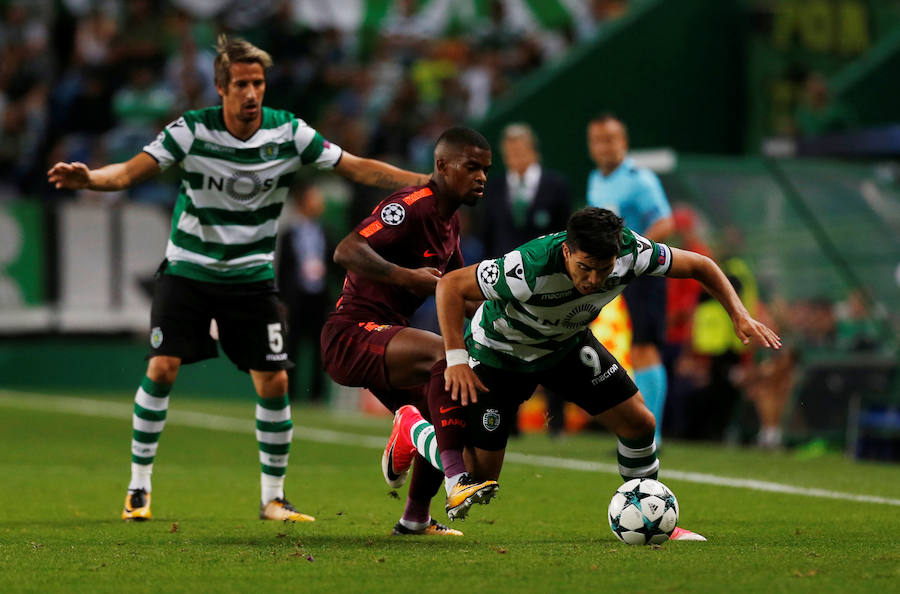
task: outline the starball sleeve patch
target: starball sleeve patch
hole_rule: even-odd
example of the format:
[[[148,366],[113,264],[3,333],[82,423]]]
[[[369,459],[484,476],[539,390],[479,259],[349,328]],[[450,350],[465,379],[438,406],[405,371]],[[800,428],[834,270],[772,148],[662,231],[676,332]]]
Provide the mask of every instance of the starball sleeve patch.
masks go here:
[[[381,210],[380,216],[383,222],[386,224],[394,226],[401,224],[406,218],[406,211],[402,204],[393,202],[384,206]]]

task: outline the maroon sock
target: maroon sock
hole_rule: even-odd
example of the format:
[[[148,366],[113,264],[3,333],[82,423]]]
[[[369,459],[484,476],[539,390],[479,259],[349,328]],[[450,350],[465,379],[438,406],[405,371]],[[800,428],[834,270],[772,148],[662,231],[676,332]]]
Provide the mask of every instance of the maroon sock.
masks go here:
[[[446,369],[446,360],[441,360],[431,368],[431,378],[428,388],[428,402],[445,476],[451,477],[466,471],[462,453],[465,441],[466,419],[464,408],[457,402],[452,400],[450,393],[445,390],[444,370]]]
[[[430,504],[432,499],[437,493],[444,478],[441,472],[433,467],[426,459],[417,454],[413,465],[407,502],[403,516],[404,520],[420,523],[428,521],[430,517]]]

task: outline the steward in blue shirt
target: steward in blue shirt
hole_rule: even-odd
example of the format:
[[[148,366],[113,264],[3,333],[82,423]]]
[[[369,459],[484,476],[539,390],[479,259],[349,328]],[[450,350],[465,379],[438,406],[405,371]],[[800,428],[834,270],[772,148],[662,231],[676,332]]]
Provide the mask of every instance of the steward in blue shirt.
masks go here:
[[[604,114],[595,118],[588,124],[587,135],[589,154],[598,167],[591,172],[588,180],[587,205],[609,209],[624,218],[625,225],[642,235],[657,242],[664,241],[674,228],[671,208],[657,176],[648,169],[639,167],[626,156],[628,148],[627,131],[624,123],[611,114]],[[632,322],[633,332],[631,353],[636,384],[656,418],[656,442],[660,442],[663,412],[667,387],[667,379],[660,352],[665,339],[666,321],[666,286],[664,278],[647,276],[633,280],[623,293]]]

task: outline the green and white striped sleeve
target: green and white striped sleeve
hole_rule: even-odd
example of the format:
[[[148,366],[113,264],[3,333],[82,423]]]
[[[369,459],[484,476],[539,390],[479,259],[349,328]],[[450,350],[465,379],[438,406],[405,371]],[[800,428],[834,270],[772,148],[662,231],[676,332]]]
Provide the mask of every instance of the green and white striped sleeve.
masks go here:
[[[333,169],[341,159],[342,149],[326,140],[314,129],[301,119],[297,118],[293,120],[294,132],[294,140],[302,165],[313,165],[320,169]]]
[[[141,149],[156,160],[161,170],[165,170],[173,164],[181,162],[189,152],[194,139],[193,130],[188,125],[183,116],[168,124],[153,141]]]

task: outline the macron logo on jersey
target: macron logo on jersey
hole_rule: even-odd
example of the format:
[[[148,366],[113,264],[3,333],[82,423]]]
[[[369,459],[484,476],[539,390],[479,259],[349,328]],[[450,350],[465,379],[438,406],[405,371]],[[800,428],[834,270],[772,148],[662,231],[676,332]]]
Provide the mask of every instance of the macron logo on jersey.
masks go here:
[[[508,278],[522,280],[524,277],[524,270],[522,265],[520,262],[505,274]]]

